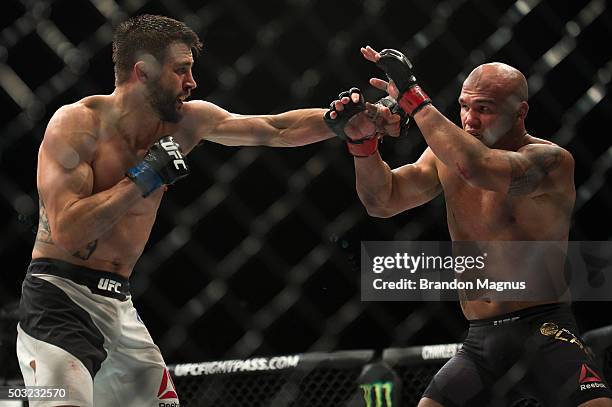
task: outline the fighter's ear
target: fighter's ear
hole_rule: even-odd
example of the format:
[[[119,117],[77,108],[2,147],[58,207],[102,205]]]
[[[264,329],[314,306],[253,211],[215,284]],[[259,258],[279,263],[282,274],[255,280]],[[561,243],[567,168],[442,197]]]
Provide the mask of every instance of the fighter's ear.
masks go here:
[[[529,106],[527,102],[525,101],[521,101],[517,113],[518,118],[522,120],[526,120],[525,119],[529,110]]]
[[[134,73],[139,81],[143,82],[152,81],[158,79],[161,73],[161,65],[153,55],[144,53],[139,56],[138,60],[134,66]]]
[[[140,82],[147,82],[150,78],[150,73],[146,63],[144,61],[140,60],[139,60],[134,66],[133,70],[136,77]]]

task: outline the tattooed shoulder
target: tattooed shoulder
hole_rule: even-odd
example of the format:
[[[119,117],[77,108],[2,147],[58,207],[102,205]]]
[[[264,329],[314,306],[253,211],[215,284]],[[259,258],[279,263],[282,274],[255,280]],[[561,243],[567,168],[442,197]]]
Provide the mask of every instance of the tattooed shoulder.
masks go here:
[[[508,157],[511,168],[511,177],[509,191],[509,195],[524,195],[529,194],[537,190],[546,176],[560,165],[563,159],[563,153],[561,149],[557,148],[545,148],[538,152],[530,154],[529,158],[520,158],[512,155]]]

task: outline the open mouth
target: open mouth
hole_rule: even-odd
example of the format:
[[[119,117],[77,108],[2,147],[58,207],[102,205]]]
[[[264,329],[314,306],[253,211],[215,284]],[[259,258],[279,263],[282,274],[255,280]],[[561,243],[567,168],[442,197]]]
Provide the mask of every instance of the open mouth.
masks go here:
[[[183,104],[185,102],[189,95],[183,95],[178,97],[177,97],[176,101],[179,106]]]

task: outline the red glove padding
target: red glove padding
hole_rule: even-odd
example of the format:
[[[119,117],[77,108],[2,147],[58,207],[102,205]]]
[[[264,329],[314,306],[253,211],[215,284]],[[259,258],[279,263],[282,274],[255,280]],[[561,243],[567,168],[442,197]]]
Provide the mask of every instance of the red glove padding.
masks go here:
[[[356,157],[367,157],[374,154],[378,149],[379,136],[375,135],[373,136],[364,138],[357,140],[347,140],[346,142],[348,149],[349,153]]]

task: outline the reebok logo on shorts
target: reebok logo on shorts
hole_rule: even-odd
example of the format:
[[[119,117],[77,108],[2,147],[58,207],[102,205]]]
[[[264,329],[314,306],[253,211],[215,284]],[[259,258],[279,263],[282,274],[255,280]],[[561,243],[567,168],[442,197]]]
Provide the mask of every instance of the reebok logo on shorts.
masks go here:
[[[160,399],[159,407],[179,407],[178,399],[173,382],[166,367],[164,369],[157,397]],[[163,402],[163,400],[173,400],[173,402]]]
[[[582,363],[579,379],[580,389],[581,391],[596,388],[606,388],[605,384],[603,384],[601,379],[597,373],[586,364]]]

